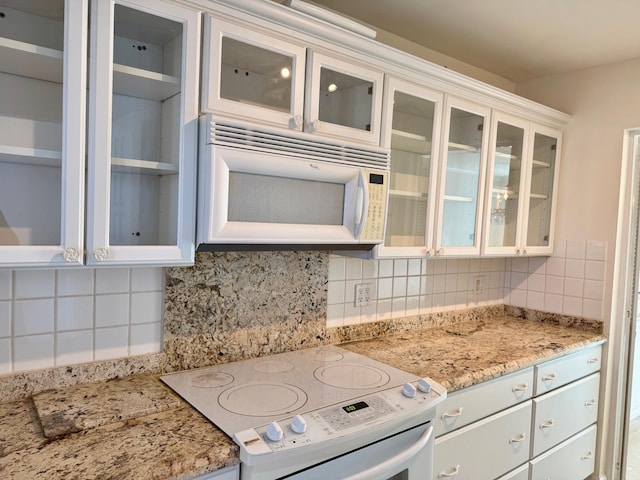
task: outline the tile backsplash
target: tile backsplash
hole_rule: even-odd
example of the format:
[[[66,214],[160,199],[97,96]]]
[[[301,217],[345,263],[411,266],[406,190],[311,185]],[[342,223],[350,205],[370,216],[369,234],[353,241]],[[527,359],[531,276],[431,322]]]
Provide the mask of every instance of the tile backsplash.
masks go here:
[[[162,348],[162,321],[164,273],[162,268],[111,268],[107,269],[33,270],[0,271],[0,374],[68,365],[159,352]]]
[[[195,358],[209,355],[223,344],[226,357],[240,357],[243,342],[282,344],[282,350],[325,333],[329,328],[500,304],[602,321],[607,244],[599,241],[558,241],[552,257],[460,259],[420,259],[364,260],[323,253],[297,255],[282,252],[260,253],[222,253],[197,256],[195,267],[173,267],[169,269],[165,286],[165,270],[161,268],[125,268],[50,270],[0,270],[0,374],[55,367],[155,353],[164,350],[177,359],[173,367],[189,367],[191,360],[184,353],[188,344],[198,343],[189,354]],[[368,285],[370,302],[363,306],[355,306],[356,285]],[[273,329],[274,324],[289,334],[283,335]]]

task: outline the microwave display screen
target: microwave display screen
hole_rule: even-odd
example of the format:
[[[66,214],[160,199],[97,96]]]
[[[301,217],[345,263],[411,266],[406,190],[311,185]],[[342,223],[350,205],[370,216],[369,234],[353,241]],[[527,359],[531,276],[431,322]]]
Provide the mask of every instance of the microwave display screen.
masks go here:
[[[384,183],[384,175],[380,174],[375,174],[371,173],[369,176],[369,182],[370,184],[374,184],[383,185]]]
[[[236,222],[254,222],[292,224],[336,225],[342,225],[345,199],[345,184],[239,172],[229,172],[228,213],[228,220]]]

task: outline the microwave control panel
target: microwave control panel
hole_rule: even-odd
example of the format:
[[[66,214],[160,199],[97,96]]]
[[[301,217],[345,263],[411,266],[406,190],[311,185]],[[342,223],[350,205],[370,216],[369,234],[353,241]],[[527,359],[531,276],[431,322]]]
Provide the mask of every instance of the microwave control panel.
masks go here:
[[[382,241],[384,236],[384,229],[386,217],[387,198],[388,188],[388,172],[365,170],[365,178],[368,184],[368,189],[369,205],[366,219],[359,239],[361,242],[372,241]]]

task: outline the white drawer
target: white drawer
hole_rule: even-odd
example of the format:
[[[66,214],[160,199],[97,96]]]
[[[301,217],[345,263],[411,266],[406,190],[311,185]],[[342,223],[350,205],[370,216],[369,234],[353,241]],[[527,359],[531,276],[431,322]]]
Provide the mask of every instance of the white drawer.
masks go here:
[[[195,478],[194,480],[239,480],[239,466],[237,465],[235,466],[229,467]]]
[[[529,480],[529,463],[527,463],[501,477],[496,480]]]
[[[602,346],[598,345],[536,366],[535,389],[534,394],[539,395],[569,383],[575,380],[600,370]]]
[[[532,402],[526,401],[516,406],[436,439],[434,465],[434,480],[448,480],[493,479],[526,462],[529,458]]]
[[[446,400],[439,404],[436,409],[436,437],[452,431],[524,401],[532,397],[533,389],[533,367],[531,367],[502,377],[454,392],[448,396]]]
[[[592,474],[594,469],[596,438],[596,424],[588,428],[537,458],[531,461],[531,480],[582,480]]]
[[[600,374],[597,373],[537,398],[533,399],[534,409],[534,421],[532,430],[533,440],[532,456],[536,456],[554,446],[579,431],[596,422],[598,410],[598,401]]]

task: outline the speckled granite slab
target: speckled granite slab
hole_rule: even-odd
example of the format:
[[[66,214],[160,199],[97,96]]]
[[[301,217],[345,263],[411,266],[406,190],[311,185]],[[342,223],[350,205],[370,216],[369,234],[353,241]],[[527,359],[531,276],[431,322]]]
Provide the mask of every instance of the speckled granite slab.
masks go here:
[[[44,436],[49,438],[82,431],[100,426],[177,408],[180,406],[180,400],[154,376],[140,375],[120,380],[87,384],[42,392],[32,397],[42,426]]]
[[[26,400],[4,403],[0,403],[0,458],[10,454],[10,453],[27,449],[36,449],[43,446],[47,440],[43,437],[33,404],[31,400],[27,399]]]
[[[180,408],[100,427],[61,438],[43,448],[34,447],[15,451],[0,458],[0,478],[7,479],[69,480],[114,479],[150,480],[155,479],[176,479],[185,480],[238,463],[238,448],[229,438],[189,407]]]
[[[517,320],[511,317],[497,317],[457,323],[431,329],[416,330],[358,342],[342,344],[342,347],[420,376],[429,377],[439,382],[450,392],[500,376],[605,340],[604,336],[590,331],[529,320]]]

